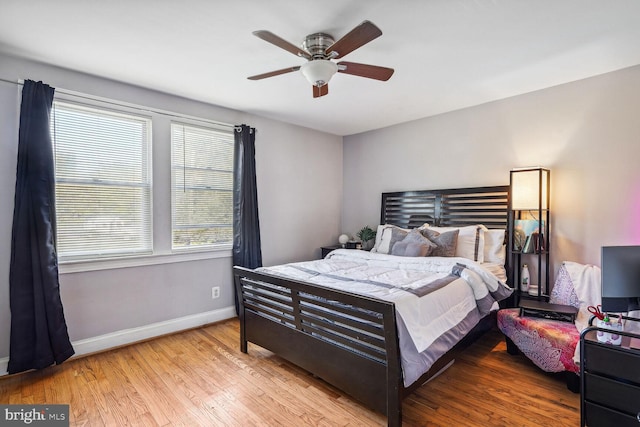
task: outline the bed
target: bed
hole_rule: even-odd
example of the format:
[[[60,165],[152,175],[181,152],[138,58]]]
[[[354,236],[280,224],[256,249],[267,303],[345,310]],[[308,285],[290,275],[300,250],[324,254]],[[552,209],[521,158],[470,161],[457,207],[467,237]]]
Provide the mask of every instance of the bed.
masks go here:
[[[402,399],[452,362],[455,355],[495,323],[488,308],[493,302],[506,298],[512,291],[505,283],[510,266],[501,264],[503,274],[500,281],[478,260],[462,257],[460,253],[447,257],[397,256],[391,248],[416,248],[388,240],[390,235],[401,229],[405,236],[423,233],[444,236],[453,229],[472,228],[485,231],[475,235],[504,236],[508,219],[509,186],[382,193],[380,224],[376,244],[371,252],[341,249],[330,253],[326,259],[251,270],[234,266],[234,277],[239,306],[241,351],[247,353],[249,342],[267,349],[328,382],[373,409],[386,415],[390,426],[401,426]],[[418,309],[407,306],[409,299],[423,305],[434,295],[450,288],[469,294],[484,309],[474,308],[462,316],[464,328],[448,331],[439,337],[420,338],[415,328],[421,325],[408,314]],[[466,256],[479,257],[477,236],[475,252]],[[415,278],[424,269],[430,273],[423,278]],[[371,272],[378,273],[374,278],[360,275]],[[436,273],[422,263],[435,265]],[[428,326],[427,331],[438,328],[437,323]],[[455,232],[458,243],[461,233]],[[439,322],[449,315],[440,315]],[[418,367],[406,365],[417,362]]]

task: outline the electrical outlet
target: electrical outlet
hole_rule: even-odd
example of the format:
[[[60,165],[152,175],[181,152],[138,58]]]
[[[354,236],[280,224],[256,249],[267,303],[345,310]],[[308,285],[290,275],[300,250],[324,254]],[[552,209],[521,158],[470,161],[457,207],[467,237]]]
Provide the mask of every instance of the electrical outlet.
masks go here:
[[[220,297],[220,287],[212,287],[211,292],[212,290],[212,299],[216,299]]]

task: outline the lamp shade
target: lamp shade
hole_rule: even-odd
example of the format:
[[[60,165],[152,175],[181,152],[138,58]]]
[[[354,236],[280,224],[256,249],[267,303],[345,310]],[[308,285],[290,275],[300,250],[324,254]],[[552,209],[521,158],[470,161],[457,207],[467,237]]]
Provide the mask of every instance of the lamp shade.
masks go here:
[[[510,175],[511,189],[511,210],[537,210],[549,208],[549,195],[550,173],[549,169],[538,167],[513,169]]]
[[[329,60],[318,59],[307,62],[300,67],[300,71],[311,84],[318,87],[324,86],[338,70],[337,64]]]

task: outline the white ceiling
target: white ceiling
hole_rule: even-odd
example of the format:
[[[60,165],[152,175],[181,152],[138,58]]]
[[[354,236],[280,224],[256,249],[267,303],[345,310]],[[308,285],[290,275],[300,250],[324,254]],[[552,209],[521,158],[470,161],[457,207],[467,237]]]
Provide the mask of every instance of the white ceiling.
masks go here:
[[[0,0],[0,52],[6,53],[190,98],[340,135],[348,135],[471,106],[640,64],[640,1],[632,0],[273,0]],[[344,60],[395,68],[395,73],[388,83],[339,73],[331,79],[329,96],[314,99],[308,82],[296,72],[257,81],[246,80],[247,76],[301,64],[305,61],[252,35],[253,30],[266,29],[298,46],[309,33],[325,32],[339,38],[364,20],[370,20],[383,30],[383,35],[346,56]]]

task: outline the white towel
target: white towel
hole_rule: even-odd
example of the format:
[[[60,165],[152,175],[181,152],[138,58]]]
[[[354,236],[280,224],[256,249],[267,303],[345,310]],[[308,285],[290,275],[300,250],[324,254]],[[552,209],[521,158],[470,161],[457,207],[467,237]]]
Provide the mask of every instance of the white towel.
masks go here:
[[[568,272],[580,303],[579,311],[575,323],[578,331],[582,331],[588,326],[588,322],[591,315],[588,310],[588,306],[595,306],[601,303],[601,270],[598,266],[580,264],[575,262],[565,261],[563,264]]]
[[[578,331],[581,332],[588,327],[589,320],[592,315],[588,310],[588,306],[595,306],[601,303],[601,270],[598,266],[580,264],[575,262],[565,261],[563,264],[567,271],[574,286],[580,305],[575,321],[575,325]],[[578,343],[574,353],[574,362],[579,365],[580,359],[580,347]]]

